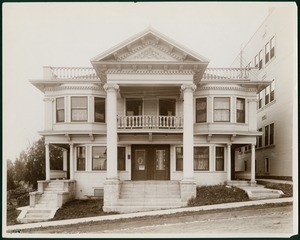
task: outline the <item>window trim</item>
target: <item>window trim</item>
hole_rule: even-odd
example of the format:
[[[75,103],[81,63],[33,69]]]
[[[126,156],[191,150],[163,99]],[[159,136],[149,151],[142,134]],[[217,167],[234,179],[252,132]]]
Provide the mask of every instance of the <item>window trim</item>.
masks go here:
[[[88,117],[89,113],[89,106],[88,99],[90,99],[86,96],[71,96],[70,101],[71,109],[70,107],[71,111],[71,122],[88,122],[89,116]],[[72,103],[72,99],[75,98],[85,98],[86,100],[86,108],[74,108],[77,110],[86,110],[86,120],[73,120],[73,114],[72,114],[74,107],[73,109]]]
[[[208,110],[207,112],[208,106],[207,97],[197,97],[195,100],[195,123],[207,123],[208,113],[207,115]],[[201,98],[202,100],[205,99],[206,107],[205,105],[205,110],[197,110],[197,101],[200,100]],[[197,111],[205,111],[205,120],[203,121],[198,121],[197,119],[197,115],[198,117]]]
[[[210,168],[211,162],[210,164],[211,157],[210,150],[210,146],[206,145],[203,145],[199,146],[193,146],[193,161],[195,161],[195,148],[208,148],[208,169],[195,169],[195,165],[194,164],[193,171],[196,172],[210,172]]]

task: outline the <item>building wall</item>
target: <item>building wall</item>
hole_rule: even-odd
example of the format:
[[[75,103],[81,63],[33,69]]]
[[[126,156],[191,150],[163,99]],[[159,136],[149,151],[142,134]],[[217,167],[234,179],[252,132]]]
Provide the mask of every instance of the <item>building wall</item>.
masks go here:
[[[284,176],[292,177],[292,156],[293,146],[292,137],[293,133],[292,124],[293,111],[292,113],[294,91],[296,84],[296,24],[296,13],[294,9],[287,7],[280,7],[274,9],[269,15],[243,49],[241,53],[234,62],[232,66],[240,66],[240,56],[242,55],[243,68],[251,62],[253,67],[254,57],[263,49],[263,65],[261,70],[259,70],[259,77],[265,80],[270,81],[275,80],[275,100],[265,106],[264,98],[262,102],[263,107],[257,111],[257,119],[258,129],[263,128],[271,123],[275,123],[275,144],[272,146],[264,147],[264,135],[263,138],[263,147],[256,150],[257,170],[257,175]],[[275,48],[275,55],[267,64],[265,61],[265,45],[274,36],[276,41]],[[270,158],[270,173],[265,172],[265,158]]]

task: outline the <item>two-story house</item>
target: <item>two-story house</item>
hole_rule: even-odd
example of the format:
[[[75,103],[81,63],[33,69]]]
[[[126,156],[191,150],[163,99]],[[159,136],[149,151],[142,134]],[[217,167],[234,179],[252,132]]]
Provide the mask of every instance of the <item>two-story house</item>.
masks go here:
[[[53,189],[63,182],[64,191],[73,191],[72,197],[82,199],[87,197],[104,195],[104,210],[125,212],[185,206],[188,200],[196,195],[196,186],[217,184],[235,180],[234,164],[235,150],[245,145],[251,145],[251,184],[255,184],[255,152],[256,138],[262,134],[257,131],[257,93],[271,82],[257,80],[257,68],[207,68],[209,60],[177,43],[153,29],[148,29],[103,53],[91,59],[92,68],[44,67],[44,79],[34,80],[30,82],[45,94],[45,129],[39,133],[45,137],[46,146],[46,181],[39,181],[39,194],[32,194],[31,205],[39,204],[39,199],[43,197],[43,192],[49,185]],[[64,169],[60,172],[50,170],[49,143],[64,148]],[[64,202],[68,197],[62,193],[58,201]],[[63,177],[68,180],[53,181],[52,179]],[[156,199],[151,201],[144,200],[151,197]]]

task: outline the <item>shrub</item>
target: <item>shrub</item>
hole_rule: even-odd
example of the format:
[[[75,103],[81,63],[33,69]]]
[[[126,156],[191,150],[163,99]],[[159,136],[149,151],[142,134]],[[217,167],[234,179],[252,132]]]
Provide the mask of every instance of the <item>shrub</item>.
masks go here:
[[[19,207],[29,205],[29,192],[32,190],[28,188],[23,188],[25,187],[21,186],[17,188],[12,190],[9,190],[7,194],[7,201],[8,205],[15,205],[15,204]]]
[[[289,184],[275,183],[267,183],[263,185],[267,188],[273,189],[280,190],[285,194],[281,197],[292,197],[293,195],[293,185]]]

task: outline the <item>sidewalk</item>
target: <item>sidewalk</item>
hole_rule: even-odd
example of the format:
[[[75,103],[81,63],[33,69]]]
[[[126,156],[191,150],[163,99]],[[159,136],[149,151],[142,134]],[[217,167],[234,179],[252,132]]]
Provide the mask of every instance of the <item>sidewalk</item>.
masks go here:
[[[173,209],[161,210],[145,212],[141,212],[124,214],[109,215],[96,217],[83,218],[64,220],[58,221],[54,221],[35,223],[25,224],[21,224],[9,226],[6,227],[6,231],[18,230],[34,228],[43,227],[56,226],[76,224],[79,223],[94,222],[110,220],[125,219],[138,217],[151,216],[163,215],[186,212],[193,212],[207,210],[227,209],[232,208],[237,208],[241,207],[258,205],[272,203],[282,203],[293,202],[293,197],[287,198],[270,199],[251,201],[230,203],[218,204],[214,205],[210,205],[195,207],[189,207]]]
[[[291,181],[285,180],[271,179],[256,179],[256,181],[264,182],[275,183],[288,184],[293,185],[293,182]]]

